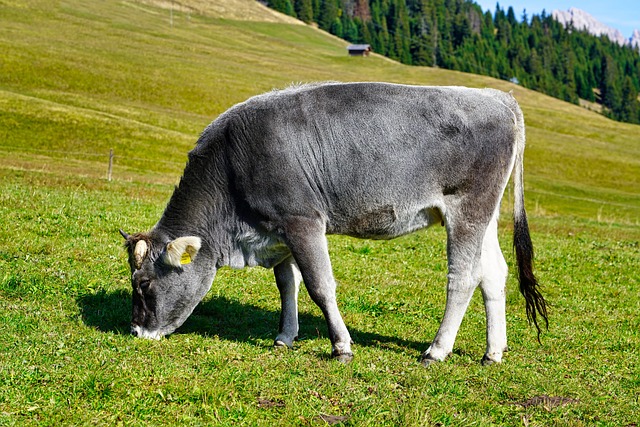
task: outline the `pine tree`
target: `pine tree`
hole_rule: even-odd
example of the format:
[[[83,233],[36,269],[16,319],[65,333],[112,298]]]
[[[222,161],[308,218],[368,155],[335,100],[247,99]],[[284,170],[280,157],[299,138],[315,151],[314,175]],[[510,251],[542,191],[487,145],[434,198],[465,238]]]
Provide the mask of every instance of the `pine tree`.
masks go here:
[[[608,54],[606,54],[602,60],[602,79],[600,86],[602,102],[603,106],[607,108],[612,117],[619,117],[621,106],[620,100],[621,94],[617,81],[617,68],[612,57]]]
[[[336,0],[322,0],[320,4],[319,16],[317,21],[320,28],[327,31],[333,32],[332,27],[337,18],[338,18],[339,12],[338,4]]]
[[[294,0],[294,7],[297,17],[301,20],[305,22],[309,23],[313,21],[313,11],[312,0]]]
[[[286,14],[291,16],[295,16],[295,12],[291,0],[269,0],[268,5],[272,8]]]
[[[607,114],[616,119],[640,123],[640,103],[636,100],[640,88],[640,52],[620,46],[603,37],[596,37],[582,30],[566,28],[545,12],[528,16],[524,9],[519,22],[512,7],[505,11],[497,2],[494,13],[488,12],[483,14],[481,8],[471,0],[267,0],[271,7],[298,17],[306,22],[315,21],[323,29],[355,43],[368,43],[377,52],[404,63],[435,66],[478,73],[503,79],[517,78],[522,85],[574,103],[581,98],[602,103]]]
[[[640,119],[639,114],[640,110],[638,100],[638,91],[634,85],[631,77],[627,75],[624,80],[621,91],[621,107],[620,107],[618,119],[622,121],[634,123],[639,123]]]

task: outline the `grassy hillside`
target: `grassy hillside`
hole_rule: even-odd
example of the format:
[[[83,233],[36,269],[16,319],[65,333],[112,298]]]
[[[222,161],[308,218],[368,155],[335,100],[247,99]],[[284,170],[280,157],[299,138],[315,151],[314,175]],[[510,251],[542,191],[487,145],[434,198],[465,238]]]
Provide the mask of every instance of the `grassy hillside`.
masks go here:
[[[636,422],[640,371],[640,282],[640,127],[613,122],[597,114],[502,81],[444,70],[403,66],[381,57],[349,58],[343,41],[275,14],[249,0],[201,1],[0,1],[0,325],[0,425],[53,424],[145,425],[208,424],[324,425],[328,420],[345,424],[446,425],[631,425]],[[252,95],[289,84],[318,80],[378,80],[416,84],[461,85],[512,90],[524,109],[528,135],[525,179],[538,273],[552,307],[550,329],[539,346],[524,317],[524,305],[512,274],[508,284],[509,353],[503,365],[484,369],[477,363],[484,349],[484,310],[478,295],[471,304],[450,360],[426,370],[414,361],[429,344],[443,311],[446,276],[444,233],[440,228],[384,243],[334,237],[330,239],[341,308],[356,343],[356,361],[347,367],[328,360],[329,344],[320,311],[301,293],[301,340],[294,352],[273,352],[269,349],[277,328],[278,296],[269,270],[220,271],[209,295],[178,334],[157,343],[128,337],[130,284],[118,227],[131,232],[147,229],[156,222],[183,168],[186,155],[205,126],[222,111]],[[505,214],[500,236],[510,265],[509,216]],[[109,149],[115,150],[113,181],[106,180]],[[502,209],[509,213],[510,194]]]
[[[13,148],[102,154],[102,158],[85,159],[103,163],[109,148],[114,148],[122,175],[133,173],[148,160],[154,163],[142,173],[170,171],[175,178],[185,154],[202,128],[227,107],[257,93],[297,82],[321,80],[378,80],[419,84],[485,86],[514,91],[525,111],[528,127],[527,177],[532,195],[548,214],[575,215],[625,224],[637,224],[640,161],[637,126],[619,125],[591,112],[498,80],[435,69],[403,66],[377,56],[364,59],[345,56],[345,43],[307,26],[255,21],[247,22],[215,19],[195,13],[174,11],[171,27],[169,10],[134,2],[79,3],[34,1],[25,6],[23,2],[7,2],[3,10],[1,84],[3,107],[2,137],[3,161],[14,164],[7,151]],[[248,17],[260,13],[261,7],[246,0],[232,3],[245,12]],[[40,167],[35,158],[20,156],[22,161]],[[42,153],[44,161],[61,153]],[[170,166],[156,160],[177,161]],[[93,165],[102,172],[104,166]]]

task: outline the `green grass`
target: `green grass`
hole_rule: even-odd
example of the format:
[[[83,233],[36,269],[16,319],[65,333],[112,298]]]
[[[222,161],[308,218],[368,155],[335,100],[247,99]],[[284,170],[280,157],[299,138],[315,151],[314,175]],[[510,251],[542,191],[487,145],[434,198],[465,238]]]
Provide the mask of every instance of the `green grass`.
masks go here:
[[[443,70],[403,66],[379,57],[346,58],[345,43],[306,26],[272,22],[240,21],[175,11],[173,28],[169,24],[169,12],[146,3],[68,0],[57,2],[0,0],[0,319],[0,425],[326,425],[328,421],[351,425],[512,425],[629,426],[637,423],[640,394],[640,194],[640,127],[613,122],[594,113],[497,80]],[[210,293],[178,333],[157,343],[129,337],[130,303],[129,273],[118,227],[131,232],[148,229],[158,219],[199,133],[218,113],[254,94],[295,82],[316,80],[378,80],[422,84],[457,84],[513,90],[523,107],[528,127],[526,162],[527,205],[536,253],[537,272],[551,306],[550,327],[539,345],[527,320],[513,273],[509,276],[507,300],[510,350],[501,366],[482,367],[478,362],[484,352],[484,307],[476,294],[465,318],[451,358],[426,370],[416,360],[436,331],[444,308],[446,269],[444,230],[436,228],[387,242],[367,241],[331,236],[330,244],[342,313],[356,343],[354,363],[345,366],[331,360],[325,322],[304,290],[300,292],[301,338],[294,351],[274,351],[271,346],[278,324],[279,299],[270,270],[220,270]],[[510,238],[511,193],[507,193],[499,238],[513,272]],[[114,181],[106,182],[108,149],[115,149]],[[239,0],[249,16],[260,16],[253,3]]]

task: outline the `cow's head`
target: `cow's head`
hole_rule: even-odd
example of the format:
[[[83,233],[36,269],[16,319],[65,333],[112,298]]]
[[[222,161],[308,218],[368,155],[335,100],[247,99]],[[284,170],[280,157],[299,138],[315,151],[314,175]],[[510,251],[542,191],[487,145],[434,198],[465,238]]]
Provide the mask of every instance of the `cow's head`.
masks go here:
[[[191,236],[179,237],[172,240],[154,232],[129,235],[121,230],[120,232],[125,239],[125,246],[128,251],[131,276],[133,303],[131,329],[133,335],[146,338],[157,339],[171,333],[181,326],[208,291],[212,283],[215,272],[206,256],[200,256],[202,242],[199,237]]]

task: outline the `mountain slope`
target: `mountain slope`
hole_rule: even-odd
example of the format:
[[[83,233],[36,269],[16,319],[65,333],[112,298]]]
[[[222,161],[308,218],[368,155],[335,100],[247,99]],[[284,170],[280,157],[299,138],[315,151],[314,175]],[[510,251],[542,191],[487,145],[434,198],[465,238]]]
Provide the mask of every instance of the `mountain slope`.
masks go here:
[[[169,11],[174,11],[189,14],[207,15],[214,18],[235,19],[246,21],[271,22],[294,24],[299,25],[303,23],[294,18],[276,11],[256,1],[250,0],[191,0],[178,2],[171,0],[138,0],[141,4],[154,6]]]
[[[115,178],[176,182],[188,151],[205,125],[228,107],[252,95],[296,82],[323,80],[377,80],[415,84],[462,85],[513,90],[525,113],[528,128],[527,183],[531,201],[541,206],[540,213],[602,217],[629,223],[637,219],[640,155],[637,142],[638,126],[617,123],[578,107],[499,80],[433,68],[405,66],[375,55],[368,58],[349,58],[346,53],[346,43],[307,25],[212,18],[207,14],[174,10],[171,26],[169,10],[140,2],[85,2],[70,0],[56,5],[43,1],[33,1],[27,10],[16,1],[1,9],[0,48],[3,52],[0,76],[0,159],[4,168],[69,172],[104,176],[109,148],[115,148]],[[244,4],[250,8],[256,5],[248,0]],[[197,4],[184,0],[183,5]]]

